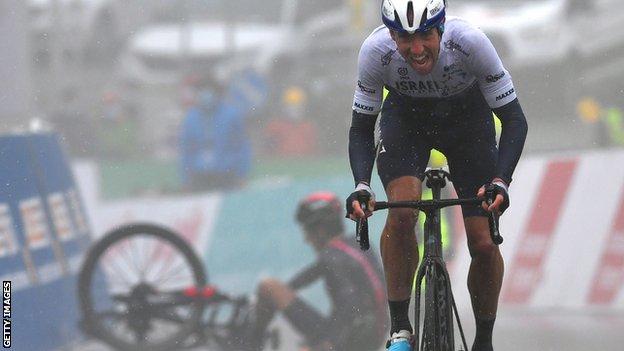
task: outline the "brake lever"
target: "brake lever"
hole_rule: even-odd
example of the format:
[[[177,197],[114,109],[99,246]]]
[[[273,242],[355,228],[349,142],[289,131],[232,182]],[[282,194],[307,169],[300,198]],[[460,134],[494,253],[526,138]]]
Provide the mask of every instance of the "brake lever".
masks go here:
[[[500,245],[504,240],[499,231],[499,220],[500,216],[494,212],[489,212],[488,221],[490,231],[491,239],[496,245]],[[488,206],[492,204],[494,199],[495,195],[493,190],[486,190],[486,202]]]
[[[356,221],[356,239],[359,244],[362,251],[366,251],[370,248],[369,237],[368,223],[367,218],[361,218]],[[365,212],[367,208],[367,204],[363,202],[360,202],[360,205],[363,211]]]

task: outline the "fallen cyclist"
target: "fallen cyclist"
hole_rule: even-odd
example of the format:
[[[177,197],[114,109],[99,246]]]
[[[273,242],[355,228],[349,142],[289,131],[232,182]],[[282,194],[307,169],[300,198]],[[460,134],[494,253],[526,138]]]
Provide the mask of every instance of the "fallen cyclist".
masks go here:
[[[304,339],[306,346],[302,349],[312,351],[378,351],[385,341],[387,330],[387,313],[385,289],[381,267],[372,251],[362,252],[355,244],[355,239],[344,236],[344,214],[342,210],[342,201],[332,192],[314,192],[300,201],[296,214],[296,219],[303,231],[305,240],[316,252],[317,259],[286,283],[273,279],[265,279],[260,283],[257,293],[258,300],[247,339],[247,351],[258,351],[264,348],[264,336],[268,326],[276,314],[280,313]],[[323,282],[331,303],[331,311],[327,317],[297,295],[298,291],[309,286],[319,280]]]

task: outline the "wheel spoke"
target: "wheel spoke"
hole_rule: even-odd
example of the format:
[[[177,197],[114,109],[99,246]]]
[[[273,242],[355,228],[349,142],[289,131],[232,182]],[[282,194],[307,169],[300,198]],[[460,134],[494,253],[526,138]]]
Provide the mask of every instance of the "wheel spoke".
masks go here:
[[[141,264],[141,249],[137,250],[135,245],[135,241],[138,241],[142,238],[138,237],[137,236],[136,240],[130,240],[130,241],[132,248],[132,253],[134,253],[132,263],[133,261],[133,265],[136,269],[139,278],[139,282],[143,282],[145,281],[144,276],[143,266]],[[139,247],[140,249],[140,244]]]
[[[195,286],[194,277],[190,273],[187,268],[184,260],[183,259],[175,265],[171,265],[165,272],[162,277],[157,279],[157,285],[163,286],[174,278],[181,277],[185,279],[176,279],[174,280],[181,283],[177,284],[189,285],[188,282]]]
[[[141,261],[142,263],[140,271],[141,277],[141,281],[145,281],[148,275],[149,267],[149,263],[150,265],[149,259],[145,258],[149,255],[145,255],[145,251],[148,245],[147,245],[150,241],[144,238],[143,243],[139,246],[143,249],[140,250],[141,254]]]
[[[131,279],[127,277],[127,274],[123,268],[120,268],[115,257],[109,257],[109,255],[106,255],[101,263],[100,263],[102,267],[107,274],[107,278],[110,281],[114,280],[117,281],[122,281],[129,289],[133,284]]]
[[[145,274],[146,278],[149,278],[151,271],[152,273],[153,263],[158,261],[157,260],[155,250],[156,245],[157,241],[154,239],[146,242],[145,245],[147,252],[145,263]]]
[[[189,286],[196,287],[197,285],[193,278],[195,278],[189,273],[179,272],[173,275],[169,275],[162,283],[164,285],[171,281],[175,282],[174,284],[170,284],[169,289],[189,287]]]
[[[127,251],[132,250],[131,246],[133,241],[131,237],[127,239],[128,245],[122,245],[119,251],[121,256],[129,269],[134,271],[136,277],[140,282],[140,275],[139,277],[140,270],[136,258],[133,254],[133,251]]]
[[[156,275],[155,273],[155,277],[158,277],[162,275],[162,271],[167,268],[166,261],[164,255],[160,255],[163,251],[163,247],[162,243],[158,242],[154,245],[154,246],[152,250],[151,257],[149,261],[158,263],[158,269]]]

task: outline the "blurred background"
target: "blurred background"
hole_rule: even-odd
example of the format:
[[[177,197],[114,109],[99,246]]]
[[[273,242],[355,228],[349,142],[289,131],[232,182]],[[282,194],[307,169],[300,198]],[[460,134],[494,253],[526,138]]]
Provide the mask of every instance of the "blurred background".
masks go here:
[[[261,275],[287,278],[315,257],[304,245],[292,216],[297,200],[311,191],[328,188],[346,198],[352,187],[347,148],[358,51],[364,38],[381,23],[377,0],[0,0],[0,133],[5,136],[50,132],[56,133],[70,165],[85,208],[91,235],[97,238],[116,225],[135,220],[153,221],[173,227],[191,241],[205,262],[212,282],[234,293],[250,294]],[[498,338],[502,350],[621,350],[624,340],[620,332],[624,326],[624,85],[624,10],[619,0],[448,0],[448,14],[464,17],[480,27],[489,37],[512,76],[529,124],[529,135],[512,189],[513,205],[503,224],[510,239],[503,246],[507,272]],[[457,290],[465,290],[465,263],[468,259],[456,213],[448,213],[455,248],[447,254]],[[379,214],[372,223],[376,242],[385,217]],[[311,300],[323,301],[321,288],[307,293]],[[459,291],[458,304],[468,308],[467,295]],[[382,187],[375,178],[378,198],[384,198]],[[0,259],[20,250],[1,251]],[[0,267],[0,276],[11,273]],[[7,183],[8,194],[15,190]]]

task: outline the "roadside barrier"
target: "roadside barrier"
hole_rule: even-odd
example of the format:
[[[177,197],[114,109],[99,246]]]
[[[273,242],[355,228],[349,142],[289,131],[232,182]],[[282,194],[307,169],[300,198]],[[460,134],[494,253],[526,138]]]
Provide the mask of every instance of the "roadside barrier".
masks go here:
[[[501,231],[506,240],[501,246],[506,269],[501,297],[501,308],[539,309],[562,309],[581,312],[594,311],[624,312],[624,149],[613,149],[560,154],[526,156],[520,161],[510,188],[511,206],[501,219]],[[344,196],[353,185],[350,176],[346,175],[298,181],[277,182],[270,186],[250,187],[236,192],[174,196],[161,198],[142,198],[96,204],[98,235],[110,226],[136,220],[152,221],[172,227],[189,240],[206,261],[211,280],[237,293],[252,292],[259,276],[264,274],[287,278],[315,257],[299,235],[299,229],[293,219],[293,211],[299,198],[315,190],[324,189],[334,191]],[[461,212],[451,212],[452,227],[455,231],[452,256],[447,257],[458,306],[471,307],[465,280],[471,260],[465,242]],[[371,243],[376,244],[385,221],[385,216],[374,215],[370,220]],[[383,195],[382,188],[375,178],[373,188]],[[268,202],[272,204],[270,209],[264,208]],[[347,229],[353,229],[349,221]]]
[[[52,350],[74,342],[80,339],[78,309],[75,296],[76,274],[82,258],[90,243],[90,231],[82,201],[70,170],[68,161],[55,133],[0,135],[0,273],[3,282],[4,332],[3,346],[7,346],[7,319],[9,324],[8,337],[10,346],[17,350]],[[10,311],[8,319],[6,309],[8,303]]]

